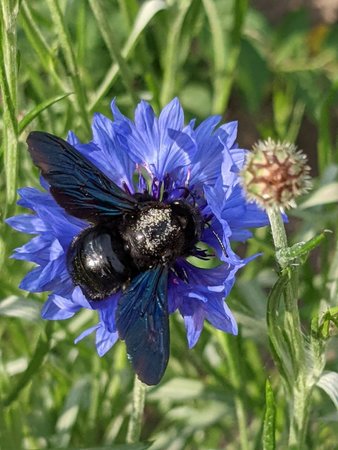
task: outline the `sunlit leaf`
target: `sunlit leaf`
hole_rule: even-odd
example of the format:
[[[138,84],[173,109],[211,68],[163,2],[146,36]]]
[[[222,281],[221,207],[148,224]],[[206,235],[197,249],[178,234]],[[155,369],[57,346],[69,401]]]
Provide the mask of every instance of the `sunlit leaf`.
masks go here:
[[[318,388],[319,387],[326,392],[326,393],[330,398],[334,404],[337,409],[338,409],[338,372],[328,371],[324,372],[317,383]]]
[[[13,317],[28,321],[36,321],[40,319],[40,314],[41,304],[33,300],[15,296],[10,296],[0,302],[0,316]]]
[[[304,209],[325,204],[333,203],[338,201],[338,182],[335,182],[328,184],[321,187],[317,190],[304,202],[298,208]]]

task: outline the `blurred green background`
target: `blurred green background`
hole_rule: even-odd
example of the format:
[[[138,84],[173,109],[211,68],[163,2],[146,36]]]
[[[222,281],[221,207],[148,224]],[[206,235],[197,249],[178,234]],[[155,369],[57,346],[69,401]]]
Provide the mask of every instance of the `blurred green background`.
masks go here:
[[[335,1],[281,2],[234,0],[80,0],[4,0],[0,5],[1,23],[2,72],[7,72],[9,96],[2,96],[0,203],[2,220],[20,210],[15,205],[15,187],[38,186],[38,174],[27,154],[25,140],[28,130],[39,129],[63,136],[71,129],[83,140],[89,140],[92,113],[98,111],[110,116],[109,103],[115,96],[121,110],[131,117],[138,99],[149,100],[157,112],[176,95],[182,101],[187,121],[195,116],[199,122],[214,113],[222,114],[224,121],[239,120],[238,144],[249,149],[258,138],[272,137],[297,143],[308,155],[314,178],[314,190],[299,202],[299,208],[290,212],[289,235],[291,243],[306,240],[325,228],[334,231],[302,266],[300,285],[300,305],[304,331],[308,330],[311,318],[321,310],[338,304],[338,249],[336,241],[338,218],[338,7]],[[0,391],[2,402],[0,413],[0,448],[4,450],[60,448],[145,448],[149,446],[124,447],[131,402],[133,374],[126,357],[124,344],[120,342],[102,359],[97,356],[92,336],[75,346],[73,342],[82,330],[95,323],[96,313],[85,310],[69,321],[47,324],[38,316],[45,295],[29,294],[18,289],[19,282],[31,266],[8,258],[12,250],[28,239],[3,225],[0,230]],[[171,317],[171,358],[161,385],[148,389],[142,442],[152,442],[151,450],[261,449],[265,400],[265,381],[269,376],[277,402],[277,448],[286,449],[285,424],[287,420],[284,394],[269,351],[265,318],[267,293],[276,279],[273,247],[268,229],[261,229],[247,245],[236,247],[241,255],[263,252],[262,256],[243,269],[229,298],[229,304],[239,322],[239,337],[227,336],[206,326],[196,347],[188,351],[183,323],[178,314]],[[337,449],[338,395],[338,374],[325,394],[320,388],[315,391],[307,441],[308,449]],[[337,329],[332,326],[332,336],[327,345],[327,370],[338,372]],[[235,366],[241,377],[233,376]]]

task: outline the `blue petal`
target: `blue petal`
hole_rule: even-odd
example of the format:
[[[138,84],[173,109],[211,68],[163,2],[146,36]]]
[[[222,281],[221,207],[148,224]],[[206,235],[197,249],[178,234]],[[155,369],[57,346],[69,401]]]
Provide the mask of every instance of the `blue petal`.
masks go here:
[[[67,214],[55,201],[49,193],[42,192],[34,188],[27,188],[18,189],[18,192],[22,199],[18,201],[18,205],[34,210],[37,214],[37,215],[44,225],[44,230],[40,231],[48,231],[53,228],[57,231],[61,228],[59,235],[60,241],[61,243],[64,239],[67,241],[69,237],[79,233],[79,232],[88,225],[85,221],[78,219]],[[63,226],[56,227],[61,220],[63,224]],[[30,215],[24,215],[29,221]]]
[[[214,184],[220,173],[223,156],[224,145],[219,139],[214,136],[209,136],[200,143],[192,161],[191,177],[190,184],[192,185],[200,183],[201,184]]]
[[[54,302],[52,297],[50,297],[45,303],[42,309],[41,314],[41,315],[43,319],[52,320],[64,320],[69,318],[73,316],[74,312],[66,309],[62,309],[57,306]]]
[[[138,105],[135,111],[135,123],[136,129],[145,147],[141,148],[134,148],[134,153],[138,155],[140,160],[144,160],[151,164],[157,161],[157,157],[160,147],[160,136],[159,132],[158,121],[152,108],[147,102],[141,101]]]
[[[199,145],[203,144],[204,141],[209,138],[213,131],[220,121],[222,116],[216,115],[209,117],[200,124],[195,130],[195,137],[198,144]]]
[[[186,291],[191,290],[195,290],[196,286],[200,289],[208,289],[212,286],[222,286],[228,276],[229,272],[229,268],[228,264],[221,264],[217,267],[208,269],[197,267],[182,258],[182,259],[177,260],[176,264],[179,264],[184,270],[190,283],[185,287]]]
[[[114,124],[114,128],[123,143],[128,146],[129,152],[134,161],[138,164],[150,169],[153,177],[161,180],[167,173],[171,173],[177,168],[186,165],[189,161],[186,151],[181,146],[174,142],[172,138],[176,131],[183,131],[183,111],[177,99],[173,99],[163,110],[158,120],[153,110],[147,102],[143,101],[137,106],[135,113],[135,124],[125,119],[120,113],[116,113],[116,109],[113,104],[113,109],[114,115],[120,118]]]
[[[132,189],[132,176],[135,169],[135,163],[130,157],[128,153],[128,149],[125,144],[125,141],[121,140],[117,134],[114,128],[113,122],[101,114],[95,114],[92,127],[93,131],[93,139],[99,150],[92,156],[95,157],[95,164],[99,161],[105,172],[113,181],[119,185],[123,182],[127,183],[128,187]]]
[[[99,311],[100,318],[105,327],[108,331],[112,333],[116,332],[116,328],[115,317],[117,305],[118,301],[121,296],[120,292],[104,300],[101,304]]]
[[[237,136],[238,123],[237,121],[234,121],[227,123],[220,126],[216,133],[216,135],[218,135],[223,139],[226,144],[227,148],[230,149],[235,143]]]
[[[160,145],[161,149],[165,144],[166,146],[166,141],[167,137],[164,131],[169,129],[180,130],[184,127],[184,117],[183,110],[178,99],[174,98],[171,102],[164,107],[159,117],[159,128],[162,132],[160,138]]]
[[[225,332],[236,335],[238,334],[238,329],[236,321],[230,310],[226,304],[222,299],[212,299],[204,306],[206,319],[216,328]]]
[[[116,104],[116,99],[114,98],[111,103],[111,107],[112,113],[114,117],[115,121],[119,121],[129,123],[131,123],[130,119],[129,119],[121,113],[119,109]]]
[[[100,327],[100,324],[98,324],[96,325],[91,327],[82,332],[74,341],[75,345],[76,344],[83,339],[95,331]]]
[[[49,208],[45,207],[38,207],[37,213],[44,222],[49,225],[49,231],[58,239],[60,243],[63,248],[68,248],[74,237],[78,235],[87,225],[84,221],[76,220],[72,220],[72,218],[64,213],[58,213],[58,211],[54,211]]]
[[[72,301],[75,305],[88,309],[92,309],[92,306],[84,295],[80,287],[78,286],[76,286],[72,293]]]
[[[204,322],[204,317],[205,315],[202,307],[197,304],[191,307],[191,303],[185,302],[181,310],[181,313],[184,319],[185,327],[186,327],[188,344],[189,348],[194,347],[198,340],[202,331]]]
[[[246,158],[248,151],[243,149],[237,148],[234,149],[230,149],[230,153],[231,155],[237,170],[236,169],[237,173],[243,168]]]
[[[75,146],[81,143],[79,139],[74,132],[70,131],[69,131],[67,136],[67,140],[71,145]]]
[[[39,283],[38,281],[43,271],[43,267],[37,267],[32,270],[25,275],[27,276],[24,277],[19,285],[19,288],[25,290],[32,292],[41,292],[43,289],[39,287]]]
[[[77,304],[73,302],[71,298],[64,297],[60,295],[56,295],[52,294],[49,298],[53,301],[56,306],[62,310],[68,311],[70,312],[74,312],[74,313],[80,310],[82,306],[81,304]]]
[[[12,255],[12,258],[20,260],[25,260],[37,263],[39,265],[48,263],[50,259],[50,248],[51,244],[50,239],[46,239],[41,236],[37,236],[29,241],[28,243],[21,247],[15,249]]]
[[[231,239],[236,240],[250,237],[250,233],[246,232],[246,228],[251,228],[265,226],[269,223],[268,218],[265,212],[259,208],[253,203],[248,203],[244,197],[242,188],[239,184],[230,186],[222,185],[221,179],[213,186],[205,186],[205,195],[211,210],[222,225],[225,235],[230,228],[232,234]]]
[[[16,230],[22,232],[29,234],[37,234],[48,230],[45,224],[40,218],[35,215],[31,214],[22,214],[17,216],[12,217],[5,220],[6,223]]]
[[[36,268],[27,274],[21,282],[19,287],[24,290],[32,292],[41,292],[47,290],[53,290],[60,281],[60,277],[64,274],[66,270],[66,266],[64,256],[52,261],[51,261],[45,266]]]
[[[35,211],[39,205],[43,205],[46,207],[55,208],[57,205],[54,199],[46,192],[42,192],[35,188],[27,187],[25,188],[18,189],[18,193],[21,198],[18,202],[18,205],[31,209]]]
[[[101,326],[97,329],[96,334],[96,343],[97,351],[100,357],[104,356],[111,348],[114,345],[118,338],[118,333],[116,332],[112,333],[110,332],[101,324]]]

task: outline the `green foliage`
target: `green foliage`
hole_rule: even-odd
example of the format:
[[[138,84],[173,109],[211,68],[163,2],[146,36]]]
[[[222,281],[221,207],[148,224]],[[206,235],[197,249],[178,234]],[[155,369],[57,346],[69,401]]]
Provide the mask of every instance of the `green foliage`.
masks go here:
[[[329,450],[336,447],[338,358],[337,349],[338,250],[337,244],[338,198],[337,74],[338,70],[337,25],[311,25],[307,12],[303,10],[288,14],[274,26],[246,0],[146,0],[92,0],[77,2],[65,0],[2,0],[0,8],[0,81],[1,99],[0,202],[1,220],[19,211],[15,204],[17,186],[38,185],[38,175],[27,155],[24,142],[26,133],[33,129],[42,129],[64,137],[70,128],[83,140],[90,139],[90,121],[94,111],[109,115],[110,100],[115,97],[124,113],[131,114],[138,99],[148,99],[157,110],[176,95],[181,99],[189,120],[195,116],[198,122],[214,112],[230,120],[240,119],[239,144],[250,146],[258,136],[298,141],[308,155],[316,177],[313,191],[300,201],[300,208],[290,212],[290,247],[281,255],[289,271],[296,267],[299,273],[297,284],[302,328],[304,333],[307,380],[313,387],[313,406],[304,448]],[[95,312],[83,311],[70,320],[46,325],[38,315],[45,296],[21,292],[18,286],[30,265],[7,258],[12,250],[25,242],[25,237],[0,224],[0,447],[6,450],[40,448],[141,450],[238,449],[248,450],[287,448],[287,428],[290,419],[284,392],[293,390],[299,365],[290,352],[291,338],[284,326],[283,294],[290,281],[290,272],[277,279],[272,242],[269,229],[258,230],[246,248],[237,247],[242,254],[264,253],[243,270],[228,300],[240,326],[239,337],[226,336],[210,327],[205,328],[195,349],[188,350],[182,321],[175,315],[171,321],[171,360],[161,385],[148,389],[140,444],[125,444],[131,408],[133,374],[126,357],[124,344],[120,342],[102,359],[97,356],[91,336],[75,346],[73,342],[83,329],[95,324]],[[327,350],[327,371],[322,373],[323,351]],[[277,368],[285,376],[282,384]]]

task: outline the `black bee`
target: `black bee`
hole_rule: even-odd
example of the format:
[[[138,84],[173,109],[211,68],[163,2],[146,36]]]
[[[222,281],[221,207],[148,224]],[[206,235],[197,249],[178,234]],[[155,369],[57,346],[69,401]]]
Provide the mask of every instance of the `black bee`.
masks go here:
[[[121,290],[122,294],[117,307],[116,324],[120,338],[126,342],[127,351],[136,372],[141,381],[149,385],[157,384],[162,377],[167,365],[169,356],[169,331],[167,290],[169,270],[178,257],[192,255],[195,244],[200,240],[202,220],[198,210],[183,199],[168,202],[153,200],[148,193],[139,193],[132,195],[119,187],[71,145],[62,139],[44,132],[31,132],[27,140],[30,154],[34,163],[41,171],[42,176],[50,184],[50,192],[56,201],[68,214],[88,221],[90,225],[74,239],[69,249],[67,257],[68,269],[74,284],[80,286],[87,298],[93,301],[102,301],[109,296]]]

